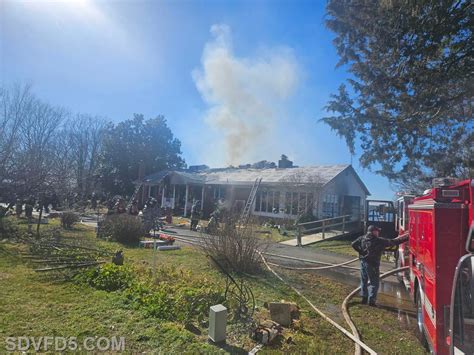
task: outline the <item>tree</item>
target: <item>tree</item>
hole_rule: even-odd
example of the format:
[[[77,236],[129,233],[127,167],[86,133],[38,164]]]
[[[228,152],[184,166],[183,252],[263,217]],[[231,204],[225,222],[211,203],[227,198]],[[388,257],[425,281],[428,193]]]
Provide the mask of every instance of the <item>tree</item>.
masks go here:
[[[72,158],[74,162],[74,168],[77,191],[82,200],[91,194],[95,188],[99,166],[99,157],[104,132],[106,125],[105,121],[99,118],[88,115],[80,114],[76,116],[75,120],[70,122],[68,131],[72,147],[73,145]]]
[[[27,111],[31,107],[33,99],[29,86],[23,86],[17,85],[10,89],[3,87],[0,88],[0,185],[4,185],[12,179],[15,162],[13,156],[19,151],[19,139],[22,120]]]
[[[54,142],[57,134],[62,124],[68,115],[67,111],[59,107],[54,107],[33,97],[25,110],[20,123],[20,136],[18,140],[18,151],[12,156],[15,163],[14,179],[24,191],[39,191],[44,192],[49,186],[51,174],[53,170]]]
[[[357,144],[361,149],[360,163],[365,167],[381,167],[376,171],[396,183],[409,184],[435,176],[472,176],[474,169],[474,123],[473,114],[474,92],[474,63],[472,33],[474,26],[473,8],[470,1],[412,1],[330,0],[327,5],[327,25],[336,35],[334,43],[340,58],[338,66],[347,65],[352,76],[348,81],[350,90],[345,85],[341,85],[337,94],[333,94],[326,108],[332,115],[321,119],[345,139],[352,154],[356,152]]]
[[[104,131],[107,124],[106,121],[101,118],[85,114],[78,114],[66,120],[56,135],[54,143],[54,151],[51,183],[57,186],[56,191],[64,197],[71,192],[75,192],[80,200],[84,200],[88,198],[93,191],[97,189],[100,158],[100,153]]]
[[[108,193],[115,194],[130,195],[133,191],[133,181],[137,180],[138,176],[139,165],[143,164],[144,173],[157,172],[166,169],[179,169],[185,166],[184,161],[181,156],[181,142],[174,137],[163,115],[152,119],[145,120],[143,115],[135,114],[133,119],[127,120],[110,127],[105,131],[101,161],[101,178],[103,187]]]

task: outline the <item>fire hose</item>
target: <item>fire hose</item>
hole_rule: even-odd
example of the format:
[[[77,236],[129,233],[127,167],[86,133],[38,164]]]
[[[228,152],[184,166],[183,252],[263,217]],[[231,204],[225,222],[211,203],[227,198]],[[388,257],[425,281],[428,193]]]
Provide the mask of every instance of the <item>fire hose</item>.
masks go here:
[[[367,345],[361,341],[359,335],[356,336],[341,326],[336,322],[330,318],[319,309],[306,297],[297,289],[288,283],[277,273],[272,269],[261,252],[258,252],[263,262],[269,271],[273,273],[278,279],[288,286],[309,304],[314,311],[319,314],[322,318],[328,322],[357,344],[371,355],[378,354]]]
[[[270,265],[277,266],[285,269],[294,270],[321,270],[338,267],[341,267],[345,265],[350,264],[354,262],[359,260],[359,258],[357,258],[338,264],[337,264],[315,267],[292,267],[278,264],[270,262],[267,263]]]
[[[349,300],[361,290],[360,286],[355,289],[347,296],[343,302],[341,307],[344,318],[351,329],[353,334],[356,338],[360,340],[360,335],[357,328],[353,322],[350,316],[348,309],[348,304]],[[389,276],[405,270],[410,267],[406,266],[404,267],[398,268],[387,272],[381,275],[380,276],[380,280]],[[355,355],[360,355],[362,352],[359,342],[355,342]]]
[[[305,259],[289,256],[271,253],[265,252],[261,253],[268,256],[272,256],[284,259],[293,260],[300,262],[310,263],[324,265],[330,266],[331,268],[335,266],[335,264],[318,261],[313,260]],[[346,264],[349,264],[359,259],[358,258],[336,265],[341,267],[356,270],[360,270],[359,268],[350,266],[346,266]]]
[[[344,267],[354,269],[359,269],[353,267],[345,266],[358,260],[357,258],[338,264],[332,264],[307,260],[288,256],[284,256],[276,254],[266,253],[266,255],[278,257],[286,259],[311,262],[321,264],[326,264],[328,265],[317,267],[290,267],[270,262],[267,262],[262,252],[257,251],[267,269],[271,272],[282,282],[288,286],[309,304],[312,309],[323,318],[355,343],[355,355],[360,355],[363,349],[372,355],[377,353],[361,340],[358,330],[351,318],[348,309],[348,303],[350,299],[360,291],[360,287],[357,288],[350,293],[345,299],[342,304],[342,312],[345,320],[351,329],[352,333],[347,330],[336,322],[330,318],[319,309],[305,296],[297,289],[288,283],[277,273],[269,266],[271,265],[293,270],[320,270],[338,267]],[[399,272],[408,269],[408,267],[404,267],[395,269],[380,275],[380,279],[382,279]],[[182,240],[194,244],[198,244],[198,243],[187,240]],[[261,350],[256,348],[256,351]]]

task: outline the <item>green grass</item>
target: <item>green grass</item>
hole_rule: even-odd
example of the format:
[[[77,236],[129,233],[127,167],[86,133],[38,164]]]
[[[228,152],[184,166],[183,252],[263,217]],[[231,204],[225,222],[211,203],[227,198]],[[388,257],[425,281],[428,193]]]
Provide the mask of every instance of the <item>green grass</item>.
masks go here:
[[[192,333],[180,322],[169,322],[147,316],[144,311],[125,302],[123,293],[119,291],[113,292],[99,291],[88,286],[71,282],[56,282],[34,272],[24,259],[19,258],[17,251],[26,247],[13,243],[0,243],[0,250],[0,335],[0,353],[4,349],[6,336],[75,336],[81,339],[88,336],[124,336],[126,340],[126,350],[133,353],[156,351],[183,353],[188,352],[213,352],[222,351],[234,353],[244,353],[256,345],[248,336],[248,327],[237,322],[231,322],[228,326],[228,345],[221,347],[208,344],[206,325],[195,321]],[[301,308],[301,318],[292,328],[285,328],[282,338],[275,344],[264,348],[263,352],[345,353],[353,353],[353,343],[317,315],[298,295],[267,271],[259,275],[244,277],[255,295],[257,308],[255,315],[257,322],[270,318],[264,303],[283,300],[296,302]],[[83,238],[111,251],[124,249],[125,263],[135,266],[140,278],[153,277],[153,264],[160,273],[168,267],[172,267],[197,281],[206,280],[215,284],[217,289],[225,286],[225,278],[210,263],[206,256],[191,247],[184,247],[179,251],[157,252],[95,239],[94,229],[78,224],[72,231],[61,231],[66,238]],[[401,328],[395,315],[387,311],[367,309],[355,306],[353,310],[356,322],[360,325],[365,340],[378,351],[421,353],[422,349],[413,334]],[[350,291],[349,287],[312,273],[279,271],[286,279],[296,283],[297,287],[317,305],[344,326],[339,310],[341,301]],[[52,219],[50,224],[41,227],[43,234],[58,226],[58,222]],[[159,279],[167,275],[154,275]],[[25,230],[27,225],[20,224]]]
[[[311,245],[312,248],[320,249],[329,251],[334,252],[340,254],[356,257],[358,256],[358,253],[351,247],[352,239],[333,239],[320,242]]]

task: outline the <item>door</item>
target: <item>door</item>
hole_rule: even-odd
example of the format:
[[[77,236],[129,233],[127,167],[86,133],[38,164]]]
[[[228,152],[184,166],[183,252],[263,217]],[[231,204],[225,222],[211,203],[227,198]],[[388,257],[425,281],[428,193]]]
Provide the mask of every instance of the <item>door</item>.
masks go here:
[[[351,215],[351,220],[355,221],[360,220],[361,216],[361,197],[359,196],[351,196],[345,195],[344,197],[343,195],[342,211],[342,215]]]

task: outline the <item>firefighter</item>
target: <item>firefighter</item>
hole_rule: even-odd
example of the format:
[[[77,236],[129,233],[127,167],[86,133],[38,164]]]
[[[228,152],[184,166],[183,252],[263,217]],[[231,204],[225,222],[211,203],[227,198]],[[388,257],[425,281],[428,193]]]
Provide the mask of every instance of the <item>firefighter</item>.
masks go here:
[[[96,210],[98,205],[97,202],[97,197],[95,192],[92,192],[91,197],[91,208],[92,210]],[[54,207],[53,208],[54,210]]]
[[[23,204],[22,200],[18,199],[17,198],[15,206],[16,216],[17,218],[21,218],[20,217],[23,211]]]
[[[192,205],[191,212],[191,217],[190,230],[192,231],[196,231],[197,229],[198,224],[200,216],[199,210],[200,202],[201,201],[197,201]]]
[[[133,200],[129,208],[128,213],[132,215],[137,216],[139,213],[138,204],[137,200]]]
[[[26,201],[25,208],[25,215],[29,220],[32,219],[33,216],[32,215],[34,207],[35,201],[33,197],[31,197]]]
[[[376,299],[379,286],[379,271],[381,256],[385,248],[398,245],[408,240],[408,235],[399,237],[394,239],[388,239],[380,237],[380,228],[371,224],[367,229],[367,233],[357,239],[352,243],[352,247],[359,253],[359,257],[361,264],[361,290],[362,304],[368,304],[375,307],[376,305]]]
[[[152,197],[150,197],[147,201],[143,210],[143,222],[145,230],[145,231],[148,235],[152,229],[155,229],[157,219],[160,217],[160,208],[156,199]]]

